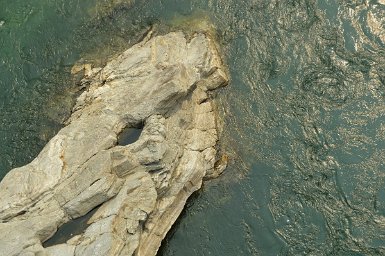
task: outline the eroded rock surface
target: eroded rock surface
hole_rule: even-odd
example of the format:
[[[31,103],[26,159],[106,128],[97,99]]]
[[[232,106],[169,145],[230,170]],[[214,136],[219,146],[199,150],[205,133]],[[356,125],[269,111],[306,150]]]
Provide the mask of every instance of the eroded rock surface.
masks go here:
[[[199,188],[206,174],[212,174],[216,160],[217,122],[208,92],[226,84],[227,79],[214,42],[204,34],[197,34],[187,40],[182,32],[178,32],[152,38],[147,37],[144,41],[132,47],[100,69],[88,69],[82,83],[86,89],[78,99],[68,123],[46,146],[30,164],[10,171],[0,184],[0,255],[155,255],[164,237],[182,210],[188,197]],[[72,238],[65,243],[43,249],[42,243],[51,237],[61,225],[90,211],[98,205],[102,205],[91,218],[88,227],[83,233]],[[127,127],[133,127],[139,124],[144,124],[143,130],[137,142],[124,146],[117,145],[117,138],[120,132]]]

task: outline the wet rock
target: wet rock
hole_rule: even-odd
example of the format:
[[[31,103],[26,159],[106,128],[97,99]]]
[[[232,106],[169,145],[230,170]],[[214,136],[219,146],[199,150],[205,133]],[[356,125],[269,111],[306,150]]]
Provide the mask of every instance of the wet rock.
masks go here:
[[[383,18],[382,17],[384,16],[385,12],[385,10],[381,9],[377,11],[369,11],[367,14],[367,22],[368,26],[373,34],[377,36],[384,44],[385,42],[385,34],[384,30],[385,22]],[[381,4],[385,4],[385,2]]]
[[[182,210],[188,197],[201,186],[203,177],[214,174],[216,158],[216,145],[218,138],[216,118],[208,92],[226,84],[227,78],[215,44],[207,34],[196,34],[187,41],[183,33],[178,32],[152,38],[148,37],[111,61],[103,69],[93,69],[89,66],[75,67],[72,72],[87,71],[82,83],[87,84],[87,90],[80,95],[66,126],[54,137],[30,164],[10,171],[0,184],[0,235],[0,246],[3,255],[134,255],[155,255],[164,237]],[[86,231],[64,243],[43,249],[42,243],[51,237],[62,224],[87,213],[101,204],[89,221]],[[127,145],[118,145],[118,135],[128,127],[135,127],[144,123],[142,132],[137,140]]]

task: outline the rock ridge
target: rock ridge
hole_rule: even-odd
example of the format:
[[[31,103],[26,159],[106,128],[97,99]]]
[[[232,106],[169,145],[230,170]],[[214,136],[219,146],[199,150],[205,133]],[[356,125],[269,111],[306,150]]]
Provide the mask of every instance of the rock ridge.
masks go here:
[[[86,89],[78,98],[66,126],[58,132],[30,164],[11,170],[0,184],[0,246],[3,255],[141,255],[155,255],[163,239],[181,212],[188,197],[201,187],[202,181],[206,176],[213,176],[217,154],[218,124],[209,92],[228,83],[228,79],[215,43],[209,35],[197,33],[187,40],[183,32],[173,32],[166,35],[146,38],[109,62],[105,67],[91,69],[88,65],[81,85]],[[66,242],[44,248],[43,243],[55,234],[60,225],[86,214],[97,206],[100,206],[88,222],[89,226],[79,235],[73,237]],[[127,127],[135,127],[143,123],[143,129],[138,140],[129,145],[118,145],[117,140],[120,133]]]

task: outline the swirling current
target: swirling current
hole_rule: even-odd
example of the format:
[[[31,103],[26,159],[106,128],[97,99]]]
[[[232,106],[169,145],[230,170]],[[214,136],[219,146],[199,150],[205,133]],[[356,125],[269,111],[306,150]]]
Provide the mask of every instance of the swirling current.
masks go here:
[[[224,126],[221,137],[221,148],[230,158],[229,166],[220,178],[210,181],[190,200],[184,212],[163,243],[159,255],[339,255],[344,256],[385,255],[385,0],[379,0],[172,0],[126,1],[122,0],[44,1],[0,0],[0,126],[0,175],[33,159],[45,144],[61,126],[61,121],[68,115],[72,100],[75,95],[76,80],[68,73],[75,61],[91,61],[100,66],[107,58],[139,40],[149,26],[155,26],[161,31],[180,28],[188,20],[209,20],[214,24],[231,77],[230,85],[217,94],[217,107]]]

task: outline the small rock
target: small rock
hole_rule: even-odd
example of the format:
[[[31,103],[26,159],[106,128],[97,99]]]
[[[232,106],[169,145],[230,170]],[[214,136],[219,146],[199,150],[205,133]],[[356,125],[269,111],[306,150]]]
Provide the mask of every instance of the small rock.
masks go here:
[[[219,177],[227,167],[229,159],[228,160],[228,155],[224,154],[215,162],[214,167],[215,168],[210,171],[212,172],[207,172],[207,173],[204,179],[207,180],[213,179]]]

